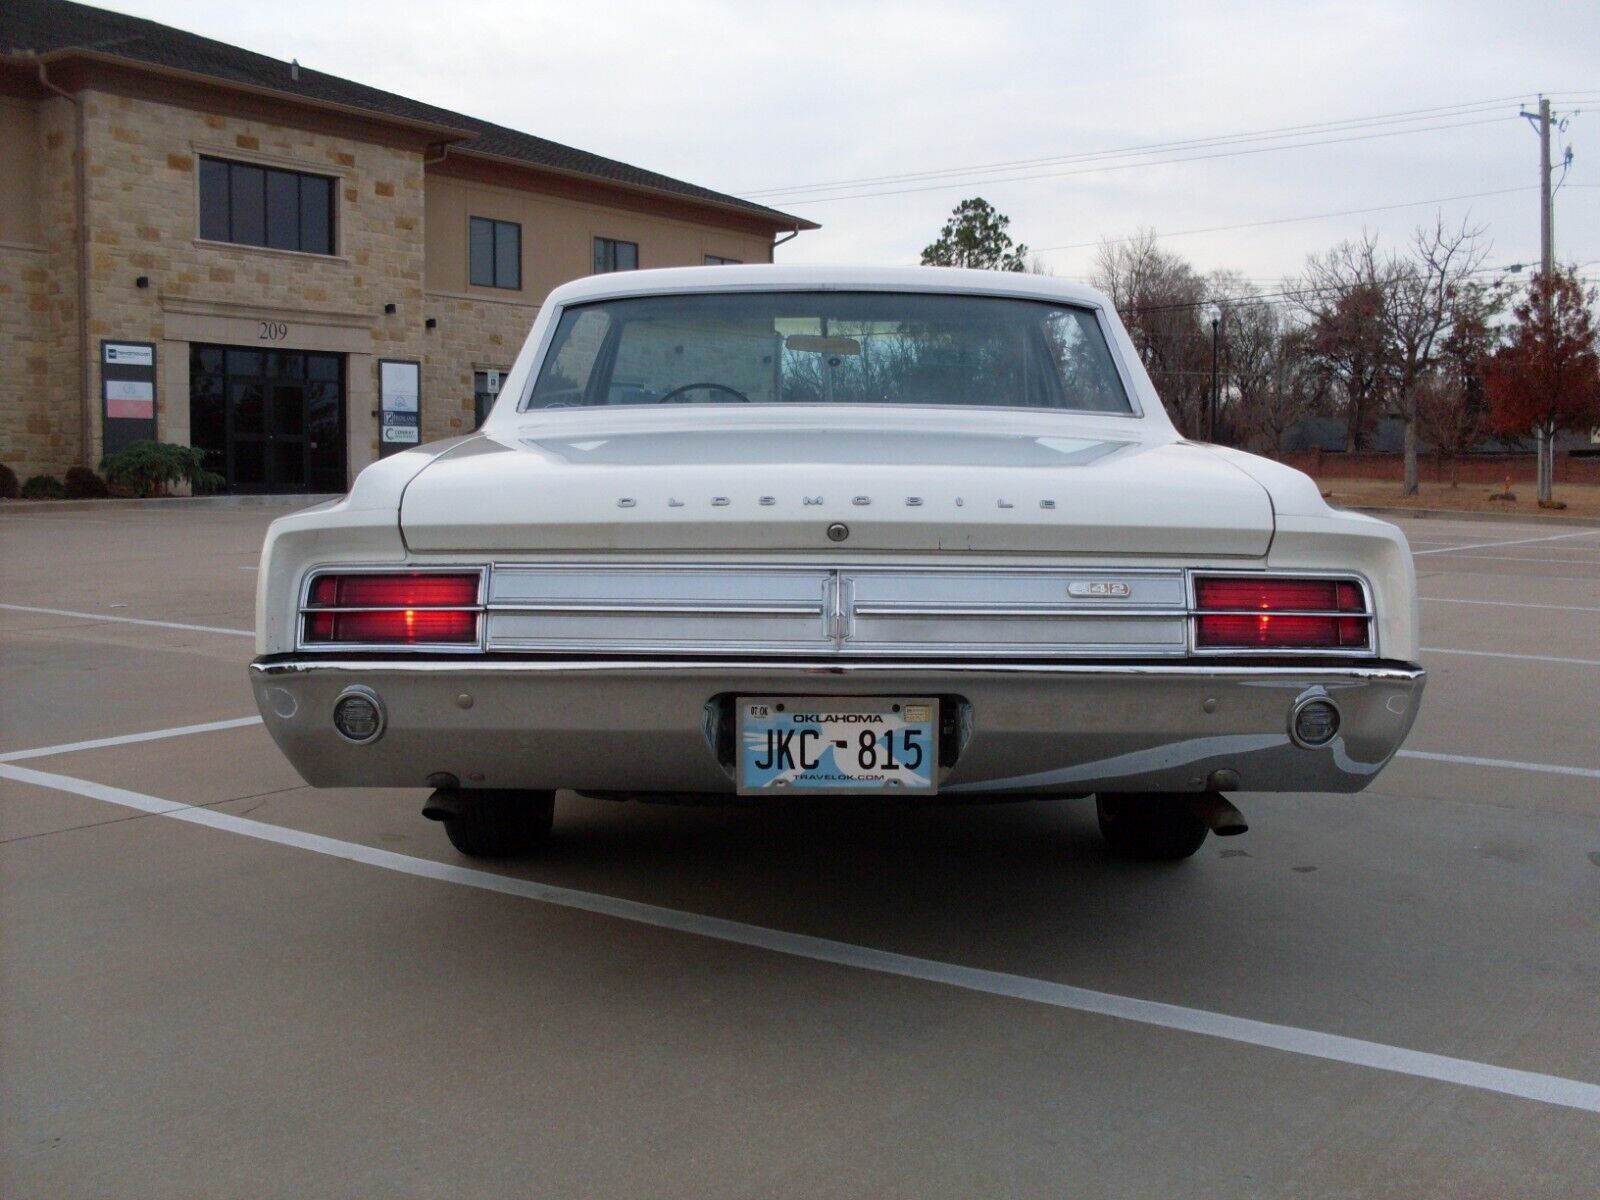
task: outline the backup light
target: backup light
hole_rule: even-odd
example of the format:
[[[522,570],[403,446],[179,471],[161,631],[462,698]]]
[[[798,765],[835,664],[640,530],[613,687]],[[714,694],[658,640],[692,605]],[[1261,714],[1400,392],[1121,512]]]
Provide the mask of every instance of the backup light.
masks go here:
[[[1314,699],[1302,703],[1293,711],[1290,730],[1292,738],[1303,747],[1316,748],[1326,745],[1336,736],[1340,727],[1340,714],[1338,709],[1331,701],[1324,699]]]
[[[336,700],[333,711],[333,723],[338,733],[348,741],[359,743],[374,741],[382,734],[384,726],[384,714],[382,705],[376,694],[364,687],[349,688]]]
[[[1215,576],[1195,578],[1195,645],[1201,649],[1363,651],[1371,649],[1371,619],[1361,585],[1354,580],[1278,577]]]

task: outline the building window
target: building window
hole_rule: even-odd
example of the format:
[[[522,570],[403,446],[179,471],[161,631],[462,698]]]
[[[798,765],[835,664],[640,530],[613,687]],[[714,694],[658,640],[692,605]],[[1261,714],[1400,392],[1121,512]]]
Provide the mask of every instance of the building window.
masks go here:
[[[499,394],[501,386],[507,372],[503,370],[474,371],[474,394],[475,428],[481,427]]]
[[[709,254],[704,254],[704,265],[741,265],[743,260],[735,258],[721,256]]]
[[[638,245],[635,243],[606,238],[594,238],[594,273],[603,273],[638,269],[639,264]]]
[[[335,179],[328,177],[206,157],[200,157],[200,237],[209,240],[327,255],[334,254],[335,224]]]
[[[471,216],[469,233],[470,253],[470,281],[472,285],[517,290],[521,289],[520,252],[520,224]]]

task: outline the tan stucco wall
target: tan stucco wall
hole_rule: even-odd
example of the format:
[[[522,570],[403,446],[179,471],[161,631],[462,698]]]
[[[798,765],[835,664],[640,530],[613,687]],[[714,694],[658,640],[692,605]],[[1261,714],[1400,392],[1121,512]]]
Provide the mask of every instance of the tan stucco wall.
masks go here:
[[[639,244],[641,268],[701,265],[708,254],[756,263],[769,261],[770,238],[685,221],[430,173],[426,178],[427,310],[440,324],[428,334],[430,357],[424,369],[423,438],[453,436],[473,428],[473,371],[510,368],[546,294],[561,283],[592,274],[594,237],[609,237]],[[518,291],[469,285],[468,221],[472,215],[516,222],[522,226],[522,288]]]
[[[603,237],[638,243],[641,268],[701,265],[708,254],[755,263],[768,261],[770,238],[720,229],[705,225],[430,173],[427,179],[427,290],[500,299],[523,298],[537,304],[554,286],[593,273],[593,238]],[[474,288],[469,285],[468,224],[471,215],[511,221],[522,225],[522,290],[520,294],[496,288]]]
[[[0,244],[37,244],[40,239],[39,194],[39,102],[0,95]]]

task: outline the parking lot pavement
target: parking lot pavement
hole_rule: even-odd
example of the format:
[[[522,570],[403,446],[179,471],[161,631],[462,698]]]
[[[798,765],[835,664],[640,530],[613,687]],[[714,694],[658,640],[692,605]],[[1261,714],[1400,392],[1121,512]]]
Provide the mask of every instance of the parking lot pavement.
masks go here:
[[[1082,802],[912,809],[667,809],[561,797],[551,853],[527,865],[468,864],[419,813],[420,790],[316,791],[305,787],[259,727],[245,679],[256,547],[270,511],[0,512],[0,1196],[654,1195],[1573,1196],[1592,1191],[1600,1164],[1600,528],[1406,519],[1418,558],[1429,689],[1407,751],[1362,796],[1242,796],[1253,830],[1173,868],[1139,868],[1107,860]]]

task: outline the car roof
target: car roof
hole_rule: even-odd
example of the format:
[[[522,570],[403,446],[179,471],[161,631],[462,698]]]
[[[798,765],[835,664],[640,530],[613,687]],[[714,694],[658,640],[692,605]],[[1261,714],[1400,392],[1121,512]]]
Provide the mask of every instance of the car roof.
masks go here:
[[[563,305],[637,296],[691,292],[781,290],[850,290],[943,292],[1043,299],[1107,309],[1111,306],[1103,293],[1085,285],[1031,273],[934,267],[894,267],[812,264],[754,264],[625,271],[589,276],[554,288],[547,302]]]

